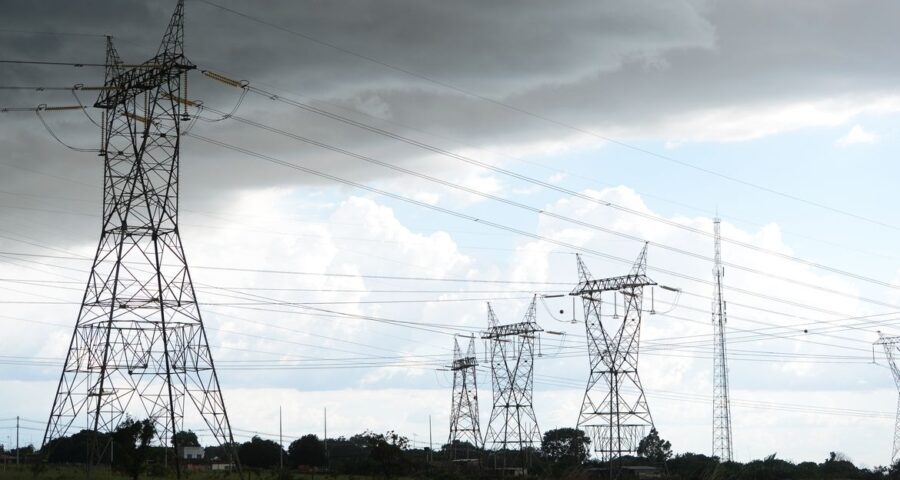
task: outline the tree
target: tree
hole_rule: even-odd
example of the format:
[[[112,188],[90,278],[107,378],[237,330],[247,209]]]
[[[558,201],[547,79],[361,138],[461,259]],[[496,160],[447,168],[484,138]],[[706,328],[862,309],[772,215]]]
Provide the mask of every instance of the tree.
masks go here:
[[[226,442],[221,445],[216,445],[205,447],[204,456],[207,460],[213,461],[234,463],[235,461],[232,455],[240,450],[240,444],[236,442]]]
[[[48,463],[81,463],[86,461],[91,443],[97,434],[89,430],[83,430],[69,436],[59,437],[49,441],[43,446],[42,451],[46,456]],[[105,435],[102,441],[105,445],[107,439]]]
[[[264,440],[257,436],[253,436],[249,442],[245,442],[240,445],[238,454],[242,464],[254,468],[270,468],[278,465],[281,453],[281,448],[278,443],[271,440]]]
[[[674,478],[693,479],[721,479],[734,478],[734,476],[727,475],[727,467],[723,467],[719,462],[717,457],[711,457],[703,454],[687,453],[683,453],[675,456],[667,462],[666,466],[668,471]]]
[[[293,442],[289,445],[288,452],[288,457],[292,465],[324,466],[326,461],[324,444],[313,434],[308,434]]]
[[[559,428],[561,429],[549,430],[544,433],[541,446],[541,451],[544,457],[551,462],[569,465],[579,464],[587,460],[589,456],[588,447],[590,440],[583,431],[571,428]]]
[[[779,480],[787,478],[798,478],[798,472],[796,466],[788,461],[775,458],[777,453],[773,453],[762,460],[756,460],[746,463],[743,468],[741,474],[741,478],[752,480]],[[821,478],[821,475],[817,475],[816,478]]]
[[[393,431],[389,431],[384,434],[377,434],[370,432],[366,432],[361,436],[366,440],[371,459],[375,461],[381,468],[384,475],[388,477],[396,473],[402,473],[402,470],[405,465],[403,451],[407,449],[409,442],[408,438],[402,436]]]
[[[481,448],[468,441],[453,440],[451,443],[443,444],[439,451],[441,455],[448,458],[463,459],[475,459],[481,457]]]
[[[156,434],[156,427],[151,419],[136,421],[127,417],[116,429],[112,435],[114,447],[114,468],[131,476],[132,480],[137,480],[146,467],[146,462],[150,449],[150,443]]]
[[[809,461],[804,461],[806,462],[801,462],[796,465],[795,466],[793,477],[798,478],[805,478],[810,479],[817,478],[821,478],[819,465],[817,463]]]
[[[821,466],[821,472],[825,478],[847,478],[856,474],[858,470],[849,458],[844,454],[840,452],[834,452],[830,452],[829,457]]]
[[[887,478],[894,480],[900,479],[900,459],[899,459],[891,465],[887,471]]]
[[[639,442],[637,452],[638,456],[646,458],[651,461],[657,463],[665,461],[672,457],[671,442],[665,440],[660,437],[656,428],[651,428],[650,433]]]
[[[199,447],[200,445],[197,435],[192,431],[180,431],[175,434],[173,440],[173,444],[177,445],[177,447],[185,447],[189,446],[194,447]]]

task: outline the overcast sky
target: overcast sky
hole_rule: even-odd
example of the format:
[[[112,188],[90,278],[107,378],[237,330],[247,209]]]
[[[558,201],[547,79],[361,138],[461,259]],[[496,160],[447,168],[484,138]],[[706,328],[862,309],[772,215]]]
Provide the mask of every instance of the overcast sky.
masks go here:
[[[197,122],[190,132],[413,200],[419,205],[277,165],[189,137],[182,140],[181,229],[233,425],[240,440],[254,432],[277,432],[278,406],[284,407],[285,431],[294,436],[322,430],[322,409],[329,408],[329,436],[393,429],[425,442],[431,414],[436,445],[447,439],[451,377],[439,367],[449,363],[454,331],[477,332],[486,325],[486,301],[491,300],[502,322],[519,322],[531,294],[568,292],[577,279],[573,252],[581,251],[595,277],[626,274],[644,239],[651,242],[648,273],[659,283],[683,289],[682,295],[656,290],[656,315],[644,317],[641,374],[655,423],[677,452],[711,453],[711,237],[713,215],[722,216],[729,324],[735,456],[743,461],[777,452],[782,459],[821,461],[836,450],[867,466],[889,463],[897,393],[880,351],[872,362],[877,331],[900,335],[894,314],[900,314],[900,214],[897,210],[900,92],[895,50],[897,2],[801,1],[794,2],[638,1],[295,1],[187,0],[185,54],[202,70],[215,71],[268,92],[246,94],[193,72],[187,95],[209,107],[202,114],[208,121],[237,106],[239,119]],[[33,418],[23,440],[39,443],[89,269],[100,231],[102,164],[97,154],[76,152],[56,141],[32,112],[0,112],[0,301],[0,418]],[[169,0],[0,2],[0,59],[102,63],[105,34],[112,35],[125,62],[142,62],[153,55],[175,3]],[[583,323],[567,297],[539,305],[538,322],[561,335],[545,335],[536,365],[535,406],[541,429],[574,425],[588,370]],[[102,68],[0,64],[0,85],[39,87],[101,86]],[[84,114],[72,111],[43,114],[53,134],[73,148],[97,148],[100,133]],[[60,106],[94,102],[90,92],[0,90],[0,107]],[[236,305],[235,290],[247,301],[323,302],[318,308],[433,325],[420,329],[269,305]],[[460,160],[484,162],[561,188],[553,190]],[[479,379],[483,428],[489,416],[490,377],[483,369]],[[316,109],[400,135],[414,145],[309,110]],[[372,276],[471,279],[465,282],[391,280]],[[12,424],[0,421],[0,443],[8,443]],[[541,214],[495,200],[497,196],[553,215]],[[269,98],[277,94],[303,105],[305,110]]]

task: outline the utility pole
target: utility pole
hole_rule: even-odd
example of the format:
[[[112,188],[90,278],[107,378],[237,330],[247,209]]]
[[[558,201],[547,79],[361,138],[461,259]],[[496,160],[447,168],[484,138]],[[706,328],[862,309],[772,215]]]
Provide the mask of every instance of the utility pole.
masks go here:
[[[279,455],[279,464],[280,470],[283,470],[283,434],[282,425],[283,427],[282,420],[282,406],[279,406],[279,444],[280,448]]]
[[[536,417],[533,408],[533,386],[535,341],[543,330],[536,322],[536,295],[532,300],[522,322],[513,324],[500,325],[489,303],[488,305],[489,327],[482,338],[491,342],[491,364],[493,395],[493,406],[484,445],[503,452],[504,467],[507,452],[513,449],[520,451],[523,456],[522,468],[527,468],[531,462],[528,450],[540,444],[541,437]]]
[[[179,230],[178,221],[180,152],[183,121],[191,119],[186,108],[198,105],[186,97],[187,73],[196,68],[184,55],[184,1],[179,0],[155,56],[141,64],[127,69],[107,36],[105,84],[94,106],[102,111],[101,150],[104,168],[102,230],[41,445],[67,435],[77,419],[84,416],[89,430],[97,435],[114,431],[130,411],[144,411],[157,427],[159,443],[175,452],[175,477],[182,478],[176,434],[183,428],[185,408],[197,408],[199,417],[217,442],[231,452],[240,472],[240,464],[233,447],[234,440]],[[87,461],[88,467],[101,459],[104,451],[92,442]]]
[[[720,218],[714,218],[714,295],[712,303],[712,318],[714,329],[713,381],[713,456],[724,462],[733,461],[732,432],[727,361],[725,334],[726,316],[726,304],[723,294],[723,287],[724,269],[721,258],[721,247]]]
[[[628,275],[595,280],[591,276],[580,255],[576,255],[579,277],[579,283],[570,295],[582,297],[589,355],[590,372],[577,424],[589,437],[602,462],[609,462],[609,476],[614,479],[621,473],[622,459],[636,454],[639,443],[653,423],[638,373],[638,356],[641,320],[643,309],[643,289],[657,284],[646,275],[647,244],[645,244]],[[613,315],[605,314],[605,318],[600,317],[603,294],[620,295],[623,299],[624,312],[621,318],[614,309]]]
[[[115,442],[110,440],[109,444],[110,448],[110,471],[114,470],[113,469],[114,463],[114,446]],[[111,416],[113,412],[113,408],[111,405],[110,407],[110,414]]]
[[[431,416],[430,413],[428,417],[429,423],[429,455],[428,462],[431,463],[433,458],[433,451],[432,430],[432,425]]]
[[[20,447],[19,443],[20,427],[20,418],[18,415],[16,418],[16,464],[19,465],[20,461]]]
[[[330,471],[330,462],[327,442],[328,438],[327,423],[327,407],[325,407],[323,412],[324,420],[324,441],[323,439],[325,455],[326,463],[326,471]]]

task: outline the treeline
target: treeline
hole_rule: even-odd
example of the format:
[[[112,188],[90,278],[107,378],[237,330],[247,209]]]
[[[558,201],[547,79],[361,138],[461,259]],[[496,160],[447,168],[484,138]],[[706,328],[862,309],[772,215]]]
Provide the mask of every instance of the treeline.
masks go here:
[[[785,479],[868,480],[900,479],[900,470],[896,464],[892,467],[859,468],[839,453],[832,452],[820,463],[809,461],[796,463],[776,458],[776,454],[770,455],[764,459],[751,461],[746,463],[732,462],[721,463],[715,458],[700,454],[686,453],[675,456],[666,462],[670,477],[681,479],[781,480]]]
[[[243,471],[289,478],[300,472],[389,478],[394,477],[449,479],[489,478],[503,475],[526,475],[532,478],[608,479],[610,465],[590,459],[591,442],[581,430],[565,428],[545,431],[540,447],[523,451],[486,451],[468,443],[446,444],[432,452],[429,448],[415,448],[406,437],[392,431],[384,433],[367,432],[325,441],[312,434],[293,440],[283,450],[277,442],[255,436],[246,442],[204,448],[204,459],[181,460],[196,467],[235,463],[230,452],[237,451]],[[622,458],[613,468],[625,467],[620,478],[653,478],[734,480],[839,479],[855,480],[900,479],[900,464],[892,467],[858,468],[847,456],[832,452],[820,462],[795,463],[777,458],[776,454],[746,463],[724,462],[706,455],[689,453],[673,455],[670,442],[663,440],[655,429],[639,443],[638,456]],[[51,464],[84,464],[90,452],[94,451],[94,463],[109,464],[115,470],[135,479],[146,474],[162,476],[173,469],[173,450],[151,445],[156,433],[152,422],[127,420],[112,434],[97,434],[87,430],[51,442],[35,458]],[[179,432],[176,437],[179,446],[200,447],[197,437],[193,432]]]

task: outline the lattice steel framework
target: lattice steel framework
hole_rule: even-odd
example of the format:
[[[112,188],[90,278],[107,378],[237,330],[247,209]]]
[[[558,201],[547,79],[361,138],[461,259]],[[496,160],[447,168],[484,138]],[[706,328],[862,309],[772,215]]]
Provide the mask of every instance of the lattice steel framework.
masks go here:
[[[44,436],[43,445],[67,434],[73,426],[100,432],[112,432],[126,416],[151,418],[157,425],[159,443],[177,448],[173,434],[182,429],[186,407],[199,414],[211,435],[222,445],[233,445],[232,433],[179,233],[178,222],[178,180],[181,121],[188,119],[184,110],[187,71],[195,68],[183,55],[183,1],[179,0],[156,56],[136,67],[126,70],[109,38],[107,42],[106,84],[94,106],[103,110],[102,153],[104,160],[104,188],[102,232]],[[87,462],[94,463],[103,455],[103,446],[94,446]],[[176,475],[182,475],[176,455]]]
[[[896,387],[900,390],[900,369],[897,364],[898,350],[900,347],[900,337],[886,337],[880,334],[880,339],[875,343],[882,346],[885,352],[886,358],[889,364]],[[891,466],[900,459],[900,398],[898,398],[898,402],[896,415],[891,458]]]
[[[457,338],[454,338],[454,352],[453,361],[449,368],[453,373],[453,386],[450,423],[450,430],[448,442],[451,448],[451,455],[453,459],[457,459],[457,445],[466,444],[479,449],[483,443],[481,434],[478,401],[476,370],[478,365],[475,350],[475,336],[469,338],[468,348],[465,355],[463,355]]]
[[[714,328],[713,383],[713,456],[718,457],[720,461],[729,462],[733,460],[732,431],[728,375],[725,326],[727,321],[726,314],[726,305],[723,294],[723,287],[724,269],[721,259],[721,246],[720,221],[717,217],[714,221],[714,294],[712,304],[712,320]]]
[[[602,461],[611,461],[626,455],[635,455],[639,443],[653,423],[638,373],[639,340],[643,308],[643,287],[657,285],[646,274],[647,245],[645,244],[630,273],[624,276],[593,280],[581,257],[577,256],[579,283],[570,295],[582,297],[589,353],[590,371],[577,426],[589,436],[596,452]],[[601,319],[603,293],[620,294],[624,299],[624,312],[619,323],[617,314]]]
[[[488,303],[489,328],[482,337],[490,342],[490,357],[492,377],[493,406],[485,440],[485,448],[496,450],[523,450],[540,446],[541,437],[536,416],[533,409],[533,385],[535,341],[542,330],[536,322],[536,297],[533,297],[522,322],[513,324],[500,325],[492,308]]]

